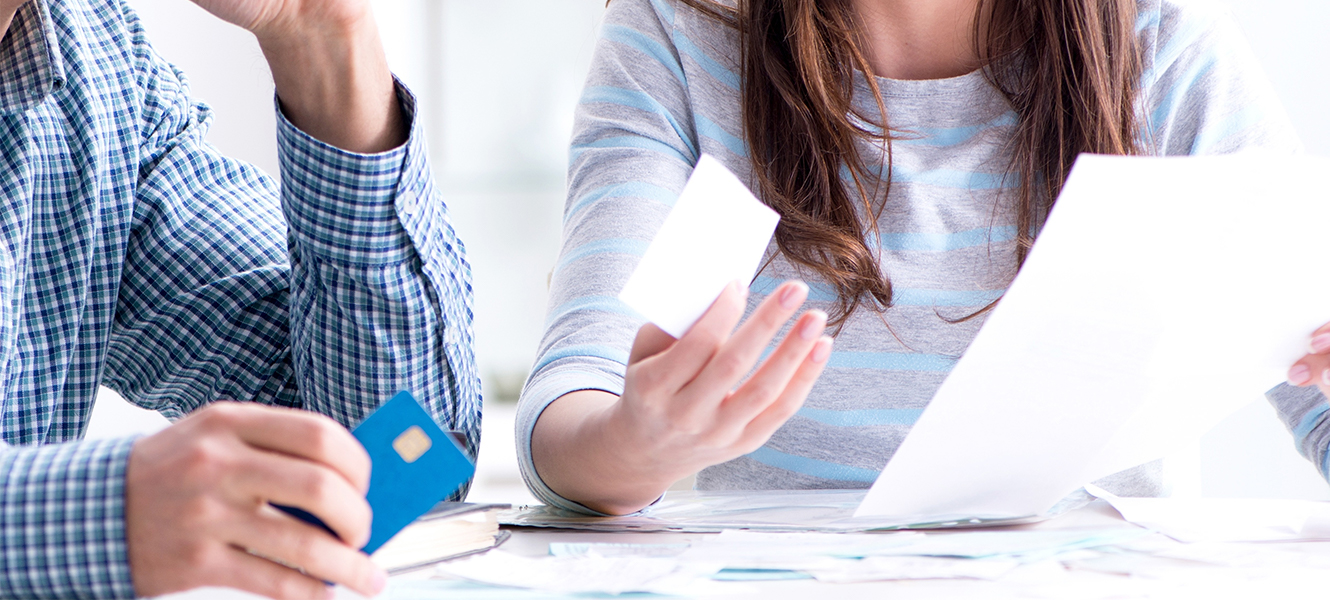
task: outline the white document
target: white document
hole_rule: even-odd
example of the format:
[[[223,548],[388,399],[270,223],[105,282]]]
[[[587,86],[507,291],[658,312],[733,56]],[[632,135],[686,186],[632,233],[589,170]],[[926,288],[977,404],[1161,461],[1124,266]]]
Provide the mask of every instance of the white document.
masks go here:
[[[736,280],[746,284],[755,274],[779,219],[778,214],[757,200],[738,178],[714,158],[703,154],[676,203],[618,298],[672,336],[681,337],[705,312],[729,283]]]
[[[1330,533],[1313,525],[1330,517],[1330,504],[1306,500],[1225,498],[1121,498],[1092,485],[1086,485],[1087,491],[1108,502],[1128,521],[1186,543],[1203,542],[1242,542],[1312,540],[1330,539]]]
[[[497,550],[458,560],[442,563],[435,568],[435,574],[493,585],[567,593],[616,595],[633,592],[656,593],[666,595],[687,595],[699,581],[705,581],[720,570],[720,566],[680,563],[671,559],[634,557],[608,558],[595,556],[530,558]]]
[[[1323,181],[1330,159],[1248,154],[1218,157],[1159,158],[1082,156],[1020,274],[855,513],[915,520],[941,515],[1002,517],[1040,513],[1083,484],[1171,453],[1283,380],[1291,363],[1305,353],[1310,332],[1330,319],[1330,279],[1323,259],[1330,233],[1330,189]]]
[[[814,570],[810,572],[819,582],[832,583],[855,583],[877,581],[933,579],[969,579],[996,580],[1021,565],[1018,561],[996,559],[982,560],[913,556],[873,556],[853,561],[838,561],[836,567]]]

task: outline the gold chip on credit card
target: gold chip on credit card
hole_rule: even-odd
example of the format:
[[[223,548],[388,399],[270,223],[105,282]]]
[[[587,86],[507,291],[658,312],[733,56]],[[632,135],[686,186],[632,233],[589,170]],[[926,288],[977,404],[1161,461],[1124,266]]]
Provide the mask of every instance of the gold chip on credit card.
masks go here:
[[[432,447],[432,442],[428,435],[417,425],[413,425],[397,436],[393,442],[392,447],[407,464],[415,461]]]

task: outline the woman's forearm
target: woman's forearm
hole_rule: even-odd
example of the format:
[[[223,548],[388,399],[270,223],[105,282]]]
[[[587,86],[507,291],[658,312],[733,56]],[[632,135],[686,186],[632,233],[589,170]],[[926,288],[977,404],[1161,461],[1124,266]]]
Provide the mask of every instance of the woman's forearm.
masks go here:
[[[585,390],[570,393],[558,398],[545,409],[536,422],[532,436],[532,454],[539,477],[554,492],[594,510],[609,514],[625,514],[637,511],[655,501],[672,482],[687,476],[662,473],[661,465],[642,464],[639,455],[645,444],[626,439],[621,428],[615,427],[613,414],[619,397],[600,390]]]

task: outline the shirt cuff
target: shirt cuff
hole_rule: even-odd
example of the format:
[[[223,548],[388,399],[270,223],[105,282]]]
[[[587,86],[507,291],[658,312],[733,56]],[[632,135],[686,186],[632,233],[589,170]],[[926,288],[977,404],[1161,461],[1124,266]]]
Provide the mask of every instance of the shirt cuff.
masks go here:
[[[129,598],[135,596],[128,561],[124,514],[125,470],[135,437],[41,446],[0,448],[0,554],[0,598]]]
[[[1312,462],[1323,477],[1330,479],[1330,405],[1325,397],[1316,386],[1296,387],[1283,383],[1266,392],[1267,399],[1274,407],[1280,419],[1291,433],[1294,443],[1300,454]]]
[[[439,199],[430,172],[423,128],[416,114],[416,98],[400,81],[395,80],[396,94],[405,118],[410,124],[409,137],[403,145],[381,153],[365,154],[346,151],[313,138],[291,123],[277,106],[279,164],[281,171],[283,209],[293,238],[302,251],[321,259],[345,265],[374,266],[397,264],[411,259],[416,248],[411,239],[427,240],[439,237],[430,230],[443,225],[430,218],[436,211],[429,205]]]

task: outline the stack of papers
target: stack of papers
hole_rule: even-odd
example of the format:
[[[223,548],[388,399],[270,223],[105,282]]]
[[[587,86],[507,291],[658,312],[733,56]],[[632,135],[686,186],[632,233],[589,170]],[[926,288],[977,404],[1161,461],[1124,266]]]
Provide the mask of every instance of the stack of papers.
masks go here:
[[[1044,561],[1078,551],[1132,543],[1150,533],[1142,530],[1114,528],[1077,530],[984,531],[937,534],[912,532],[877,534],[782,533],[729,531],[692,543],[647,544],[591,543],[550,545],[550,558],[528,558],[497,552],[438,566],[437,574],[490,584],[562,592],[595,592],[616,594],[627,592],[678,593],[686,588],[696,592],[700,581],[710,579],[726,581],[812,578],[826,582],[850,582],[929,579],[963,579],[996,580],[1022,565]]]
[[[441,502],[404,529],[377,550],[370,559],[391,574],[401,573],[457,557],[490,549],[502,544],[511,534],[500,530],[497,518],[499,511],[510,508],[505,504],[483,504],[459,502]]]
[[[659,502],[635,514],[616,517],[594,517],[545,505],[524,507],[500,513],[499,519],[503,525],[605,531],[670,531],[703,533],[739,529],[767,531],[859,532],[904,529],[930,529],[1008,525],[1040,521],[1081,506],[1093,499],[1085,493],[1073,494],[1041,515],[1015,518],[986,518],[974,516],[965,518],[924,522],[903,521],[894,517],[855,517],[855,511],[863,502],[867,490],[733,491],[669,491]]]

